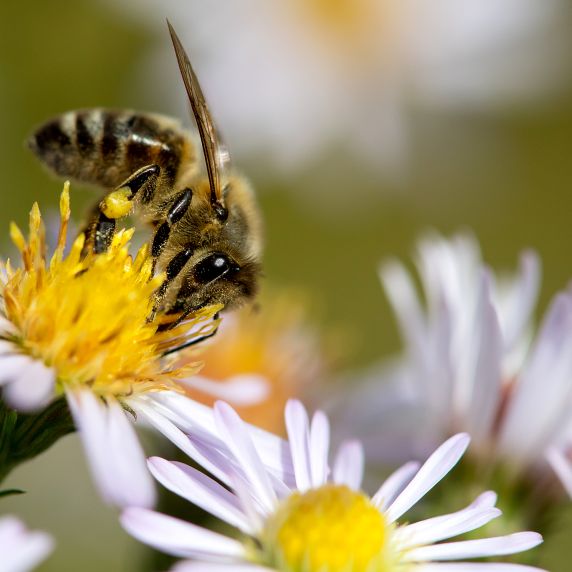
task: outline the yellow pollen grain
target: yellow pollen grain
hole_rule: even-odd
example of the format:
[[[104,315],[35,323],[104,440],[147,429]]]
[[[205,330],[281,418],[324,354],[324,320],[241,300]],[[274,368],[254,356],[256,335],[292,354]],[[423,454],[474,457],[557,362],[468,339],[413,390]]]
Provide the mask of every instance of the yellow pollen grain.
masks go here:
[[[148,319],[153,313],[154,293],[164,280],[164,276],[153,276],[153,267],[147,244],[141,248],[134,259],[129,253],[129,243],[134,230],[122,230],[115,235],[108,251],[102,254],[82,254],[85,238],[82,234],[74,241],[68,254],[64,254],[68,222],[70,217],[69,188],[66,184],[60,200],[61,223],[56,250],[49,260],[46,254],[45,230],[37,204],[31,210],[29,237],[25,238],[16,225],[11,225],[10,236],[21,254],[22,266],[16,269],[8,262],[2,265],[0,288],[3,300],[2,315],[14,326],[15,332],[3,335],[25,353],[56,369],[59,391],[66,385],[86,384],[99,395],[120,397],[152,390],[170,389],[180,390],[176,380],[196,373],[199,364],[179,355],[175,358],[163,358],[164,353],[184,342],[209,332],[217,325],[212,316],[221,308],[211,307],[195,314],[173,329],[160,332],[158,328],[168,317],[160,315]]]
[[[381,512],[373,506],[367,496],[342,485],[327,485],[302,493],[294,493],[285,500],[277,512],[269,521],[265,529],[265,544],[272,560],[271,564],[281,570],[292,572],[381,572],[387,571],[385,550],[387,542],[387,524]]]

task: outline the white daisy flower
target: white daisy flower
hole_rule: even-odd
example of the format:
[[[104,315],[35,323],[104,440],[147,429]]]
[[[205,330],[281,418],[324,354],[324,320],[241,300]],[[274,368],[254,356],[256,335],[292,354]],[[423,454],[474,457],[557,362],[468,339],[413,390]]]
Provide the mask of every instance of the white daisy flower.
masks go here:
[[[26,572],[34,568],[39,564],[52,552],[54,544],[52,538],[44,532],[27,530],[24,524],[14,516],[5,516],[0,519],[0,572]]]
[[[175,567],[178,572],[193,570],[227,570],[297,572],[396,572],[418,570],[428,572],[476,571],[523,572],[537,569],[511,564],[457,562],[469,558],[506,555],[530,549],[542,542],[541,536],[533,532],[523,532],[501,537],[451,542],[442,541],[477,529],[502,514],[495,506],[496,496],[492,491],[484,493],[468,506],[457,512],[410,524],[401,523],[400,519],[455,466],[468,446],[469,436],[459,433],[439,447],[423,465],[408,463],[392,474],[371,498],[362,491],[363,453],[360,443],[352,440],[341,445],[331,467],[329,460],[329,423],[323,412],[317,412],[311,421],[300,401],[290,401],[286,407],[286,423],[289,441],[278,441],[275,436],[247,426],[229,405],[219,401],[195,426],[189,437],[195,460],[209,470],[218,481],[185,464],[158,458],[149,459],[150,471],[165,487],[200,507],[236,529],[237,539],[146,509],[136,507],[126,509],[120,518],[124,528],[139,540],[165,552],[187,559]]]
[[[443,439],[459,431],[468,431],[473,439],[472,456],[486,463],[496,460],[525,476],[533,468],[551,463],[568,491],[572,495],[572,351],[572,297],[570,291],[557,295],[534,336],[532,320],[540,281],[540,261],[532,251],[522,254],[519,270],[513,277],[498,277],[482,262],[477,242],[471,236],[458,236],[449,241],[435,236],[420,242],[416,262],[419,280],[397,261],[383,263],[380,273],[381,279],[396,314],[405,344],[405,357],[390,374],[376,376],[359,391],[353,385],[354,403],[346,412],[350,417],[355,407],[362,413],[355,426],[358,435],[366,437],[368,455],[386,461],[394,458],[400,447],[418,452],[428,450]],[[374,437],[382,422],[398,422],[393,442],[386,447]],[[415,289],[419,281],[422,289],[421,297]]]
[[[187,352],[174,350],[211,334],[219,321],[213,317],[220,307],[205,308],[174,327],[164,329],[178,316],[166,316],[159,312],[149,321],[153,308],[153,294],[163,281],[164,276],[153,276],[152,263],[147,246],[141,247],[134,260],[127,251],[133,231],[122,231],[116,234],[107,254],[82,256],[84,236],[80,235],[73,244],[68,255],[64,254],[68,221],[70,217],[69,192],[66,184],[60,203],[61,223],[58,245],[50,260],[46,256],[45,231],[38,207],[34,205],[30,215],[30,232],[28,240],[14,224],[11,228],[11,236],[21,255],[22,267],[14,267],[10,262],[0,263],[0,383],[3,401],[11,408],[28,413],[44,408],[57,397],[65,396],[86,451],[96,483],[106,501],[121,506],[152,506],[155,495],[153,482],[146,468],[145,457],[129,418],[137,414],[138,396],[147,395],[146,408],[153,407],[153,397],[169,392],[173,401],[188,401],[184,391],[194,383],[191,376],[200,368],[190,347]],[[261,396],[260,380],[240,379],[243,401]],[[236,389],[230,383],[210,391],[221,397],[232,396]]]
[[[336,150],[363,161],[382,175],[398,173],[408,153],[412,110],[421,107],[487,109],[526,101],[556,90],[567,75],[569,46],[564,14],[568,4],[562,0],[434,0],[429,3],[419,0],[276,0],[270,3],[263,0],[168,0],[161,2],[134,0],[108,4],[133,19],[141,19],[161,33],[166,14],[189,43],[192,57],[216,116],[240,162],[253,157],[257,167],[269,163],[271,171],[307,168]],[[159,101],[168,101],[179,95],[173,88],[172,55],[167,44],[141,65],[141,82],[149,89],[148,77],[154,77],[153,88],[160,94]]]

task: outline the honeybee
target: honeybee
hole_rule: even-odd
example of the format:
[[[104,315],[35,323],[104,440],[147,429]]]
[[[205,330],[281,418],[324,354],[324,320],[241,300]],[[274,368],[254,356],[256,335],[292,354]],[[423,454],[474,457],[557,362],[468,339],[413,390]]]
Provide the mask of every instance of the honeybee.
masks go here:
[[[220,303],[227,309],[239,306],[255,297],[261,268],[261,220],[253,193],[245,180],[231,169],[229,155],[215,127],[197,78],[184,49],[172,26],[167,23],[181,75],[198,129],[207,175],[200,167],[197,148],[190,134],[173,119],[158,115],[123,110],[91,109],[68,112],[49,121],[37,129],[29,141],[31,149],[46,166],[58,175],[102,187],[109,190],[94,208],[85,228],[87,249],[99,254],[109,247],[119,219],[133,212],[153,229],[150,249],[157,271],[165,272],[166,279],[157,295],[156,310],[181,316],[177,321],[206,305]]]

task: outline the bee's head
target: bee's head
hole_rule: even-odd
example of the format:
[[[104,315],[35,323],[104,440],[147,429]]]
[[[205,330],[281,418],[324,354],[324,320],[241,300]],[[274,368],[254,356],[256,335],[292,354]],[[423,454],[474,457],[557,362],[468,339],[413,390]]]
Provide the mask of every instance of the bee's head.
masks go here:
[[[223,304],[225,309],[235,308],[253,299],[257,292],[260,272],[260,264],[251,260],[238,261],[236,256],[221,250],[206,252],[199,256],[185,268],[178,283],[173,285],[174,292],[171,296],[171,302],[166,302],[170,307],[169,312],[173,313],[193,309],[197,309],[210,304]]]

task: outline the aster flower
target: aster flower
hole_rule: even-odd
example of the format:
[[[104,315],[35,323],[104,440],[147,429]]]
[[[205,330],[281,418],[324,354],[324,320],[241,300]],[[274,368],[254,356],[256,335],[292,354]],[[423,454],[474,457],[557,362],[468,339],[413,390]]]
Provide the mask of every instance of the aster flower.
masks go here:
[[[48,534],[38,531],[29,531],[20,520],[12,516],[5,516],[0,519],[0,572],[25,572],[32,569],[43,561],[53,550],[53,540]]]
[[[324,375],[326,359],[317,334],[308,323],[304,313],[305,307],[301,301],[290,293],[275,293],[260,300],[261,311],[246,308],[236,311],[222,322],[216,336],[205,342],[201,356],[205,364],[200,373],[192,378],[193,388],[189,388],[187,394],[197,400],[210,405],[214,403],[217,390],[233,384],[235,389],[233,405],[244,420],[274,433],[284,434],[282,411],[288,398],[300,397],[304,391]],[[261,393],[259,402],[253,403],[251,397],[242,390],[241,383],[246,382],[252,385],[257,381],[260,385]],[[229,401],[230,391],[226,391],[225,401]]]
[[[451,570],[524,571],[531,567],[496,563],[451,564],[446,562],[478,557],[506,555],[530,549],[541,542],[540,534],[523,532],[502,537],[439,543],[443,540],[477,529],[500,515],[493,492],[485,492],[467,507],[458,512],[404,525],[398,521],[454,467],[470,442],[467,434],[457,434],[439,447],[423,465],[408,463],[388,478],[371,498],[360,489],[363,470],[363,453],[359,442],[349,441],[341,446],[331,468],[329,462],[329,422],[321,411],[310,421],[300,401],[289,401],[285,415],[289,441],[277,442],[275,436],[248,427],[228,404],[220,402],[195,427],[189,438],[197,453],[194,458],[213,474],[223,485],[188,465],[159,458],[149,459],[150,470],[164,486],[237,529],[239,537],[235,539],[153,511],[136,507],[126,509],[120,518],[124,528],[141,541],[173,555],[189,559],[176,566],[178,572],[193,570],[273,570],[281,572],[402,571],[422,570],[434,572]]]
[[[65,397],[86,451],[97,484],[105,500],[118,505],[150,506],[154,499],[154,488],[146,467],[143,452],[128,418],[137,416],[139,396],[146,395],[146,407],[152,407],[154,397],[162,393],[173,393],[173,400],[184,399],[184,384],[199,368],[191,348],[184,352],[173,352],[180,346],[212,333],[218,321],[212,317],[221,308],[212,306],[193,314],[174,327],[166,328],[176,317],[152,313],[154,293],[165,277],[153,275],[152,262],[147,246],[143,246],[134,258],[127,252],[133,230],[124,230],[115,234],[108,253],[83,256],[84,234],[74,241],[69,254],[64,255],[67,227],[70,216],[69,193],[67,184],[60,200],[61,224],[57,247],[48,260],[44,226],[36,204],[30,213],[30,231],[27,240],[15,224],[11,228],[11,237],[21,255],[22,265],[17,268],[8,261],[0,267],[0,383],[3,387],[2,398],[9,407],[24,413],[39,411],[58,398]]]
[[[340,148],[344,156],[354,156],[383,176],[401,173],[408,151],[413,109],[478,109],[484,111],[534,100],[561,87],[568,61],[569,46],[564,14],[568,6],[561,0],[441,0],[428,3],[417,0],[303,0],[286,1],[242,0],[231,2],[172,0],[160,3],[135,1],[108,4],[133,19],[144,19],[147,25],[159,28],[166,13],[191,43],[193,58],[212,105],[230,142],[245,159],[253,158],[257,166],[271,164],[290,173],[295,169],[302,171]],[[167,77],[172,56],[165,50],[141,66],[144,82],[152,69],[154,77],[165,77],[155,83],[155,89],[162,89],[161,102],[176,96]]]
[[[522,254],[518,272],[512,277],[498,277],[482,262],[477,242],[469,236],[458,236],[449,241],[435,236],[420,242],[416,263],[424,302],[419,301],[414,279],[400,262],[388,261],[381,266],[380,277],[396,314],[405,344],[405,357],[383,374],[375,374],[359,391],[353,385],[353,404],[349,407],[345,396],[339,411],[349,419],[357,409],[362,413],[354,427],[368,442],[368,455],[381,461],[396,460],[403,450],[421,452],[458,431],[468,431],[473,439],[472,457],[488,472],[493,462],[503,465],[510,475],[537,479],[550,463],[572,495],[572,436],[570,430],[572,419],[572,300],[570,292],[559,293],[550,305],[536,333],[532,321],[540,280],[540,263],[533,251]],[[375,433],[385,421],[397,422],[392,443],[375,442]]]

